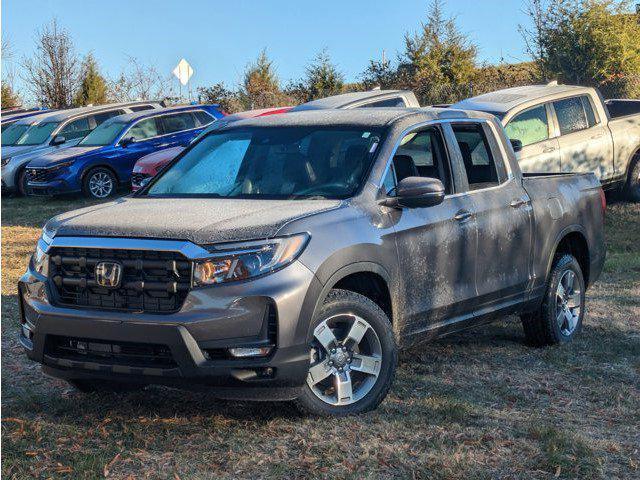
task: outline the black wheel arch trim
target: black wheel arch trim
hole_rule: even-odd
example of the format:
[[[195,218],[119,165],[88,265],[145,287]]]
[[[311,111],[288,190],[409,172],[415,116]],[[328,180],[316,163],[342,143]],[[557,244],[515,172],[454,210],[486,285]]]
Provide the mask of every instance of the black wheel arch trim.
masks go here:
[[[85,178],[88,173],[95,169],[99,168],[103,168],[109,170],[114,176],[118,184],[122,183],[122,181],[117,173],[114,168],[106,164],[98,163],[99,164],[94,164],[87,166],[85,166],[81,172],[80,177],[81,183],[84,183]]]
[[[585,240],[587,247],[587,254],[591,260],[592,251],[592,247],[585,229],[581,225],[573,224],[566,227],[558,233],[554,241],[553,247],[551,250],[551,254],[548,258],[545,279],[545,286],[547,283],[553,267],[553,263],[559,246],[563,239],[568,235],[572,233],[580,233]]]

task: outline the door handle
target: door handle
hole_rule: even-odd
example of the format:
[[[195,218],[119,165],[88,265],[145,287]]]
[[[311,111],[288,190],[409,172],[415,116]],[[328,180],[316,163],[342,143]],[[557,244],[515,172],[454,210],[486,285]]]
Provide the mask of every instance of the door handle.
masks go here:
[[[522,199],[515,199],[510,202],[510,206],[513,208],[518,208],[522,206],[526,205],[529,203],[528,200]]]
[[[470,212],[465,210],[462,210],[455,214],[454,219],[460,222],[465,221],[471,218],[474,215]]]
[[[603,136],[603,134],[601,133],[597,134],[595,134],[590,137],[590,138],[595,140],[596,139],[602,138]]]
[[[543,149],[543,153],[550,153],[556,150],[556,148],[554,147],[547,147]]]

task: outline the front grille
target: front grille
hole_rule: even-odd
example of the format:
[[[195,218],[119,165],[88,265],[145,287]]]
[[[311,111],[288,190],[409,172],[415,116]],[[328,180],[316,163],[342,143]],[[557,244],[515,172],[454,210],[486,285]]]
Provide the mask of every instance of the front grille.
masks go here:
[[[148,178],[151,176],[150,175],[142,173],[133,173],[131,177],[131,181],[133,186],[139,187],[144,179]]]
[[[59,169],[57,168],[37,169],[31,168],[27,170],[27,181],[37,183],[45,183],[50,181],[54,179]]]
[[[75,361],[99,363],[109,365],[123,365],[131,367],[164,368],[175,368],[177,365],[168,346],[159,344],[152,344],[129,342],[119,342],[51,335],[47,335],[44,354],[50,357]]]
[[[188,294],[191,283],[191,262],[178,252],[160,252],[158,251],[57,247],[50,250],[50,265],[49,276],[51,280],[54,304],[77,307],[88,308],[146,312],[151,313],[171,313],[179,310]],[[96,280],[95,267],[99,262],[112,262],[120,264],[122,268],[121,282],[114,288],[101,286]]]

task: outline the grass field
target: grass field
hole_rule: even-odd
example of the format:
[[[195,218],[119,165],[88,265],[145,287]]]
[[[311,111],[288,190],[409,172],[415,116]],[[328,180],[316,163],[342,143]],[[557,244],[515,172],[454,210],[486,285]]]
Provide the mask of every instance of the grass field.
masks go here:
[[[640,205],[610,204],[607,214],[608,259],[603,277],[588,293],[585,327],[575,343],[559,348],[534,349],[526,346],[516,317],[425,345],[403,354],[393,391],[376,412],[347,419],[303,418],[290,404],[221,402],[204,393],[185,392],[156,387],[126,395],[78,394],[63,382],[44,377],[38,366],[26,360],[16,340],[18,326],[16,282],[25,267],[43,223],[53,214],[82,205],[82,201],[2,198],[2,474],[4,478],[129,478],[204,479],[233,478],[501,478],[526,479],[561,478],[640,478]]]

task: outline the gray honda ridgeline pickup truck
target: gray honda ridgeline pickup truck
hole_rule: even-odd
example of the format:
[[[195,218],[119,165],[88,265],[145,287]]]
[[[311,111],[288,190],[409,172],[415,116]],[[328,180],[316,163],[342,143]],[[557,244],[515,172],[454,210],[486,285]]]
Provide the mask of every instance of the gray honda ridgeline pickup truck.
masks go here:
[[[313,111],[243,120],[217,128],[195,142],[134,196],[66,213],[47,222],[29,266],[19,285],[22,320],[20,340],[30,358],[42,364],[45,373],[65,379],[81,390],[140,388],[149,383],[181,387],[209,386],[222,398],[293,400],[306,411],[326,415],[350,414],[373,409],[382,401],[392,384],[399,348],[480,324],[507,314],[520,314],[527,340],[538,345],[567,343],[580,331],[585,309],[585,291],[600,275],[605,256],[603,237],[604,195],[594,174],[522,174],[500,122],[489,114],[456,110],[382,108],[378,109]]]

